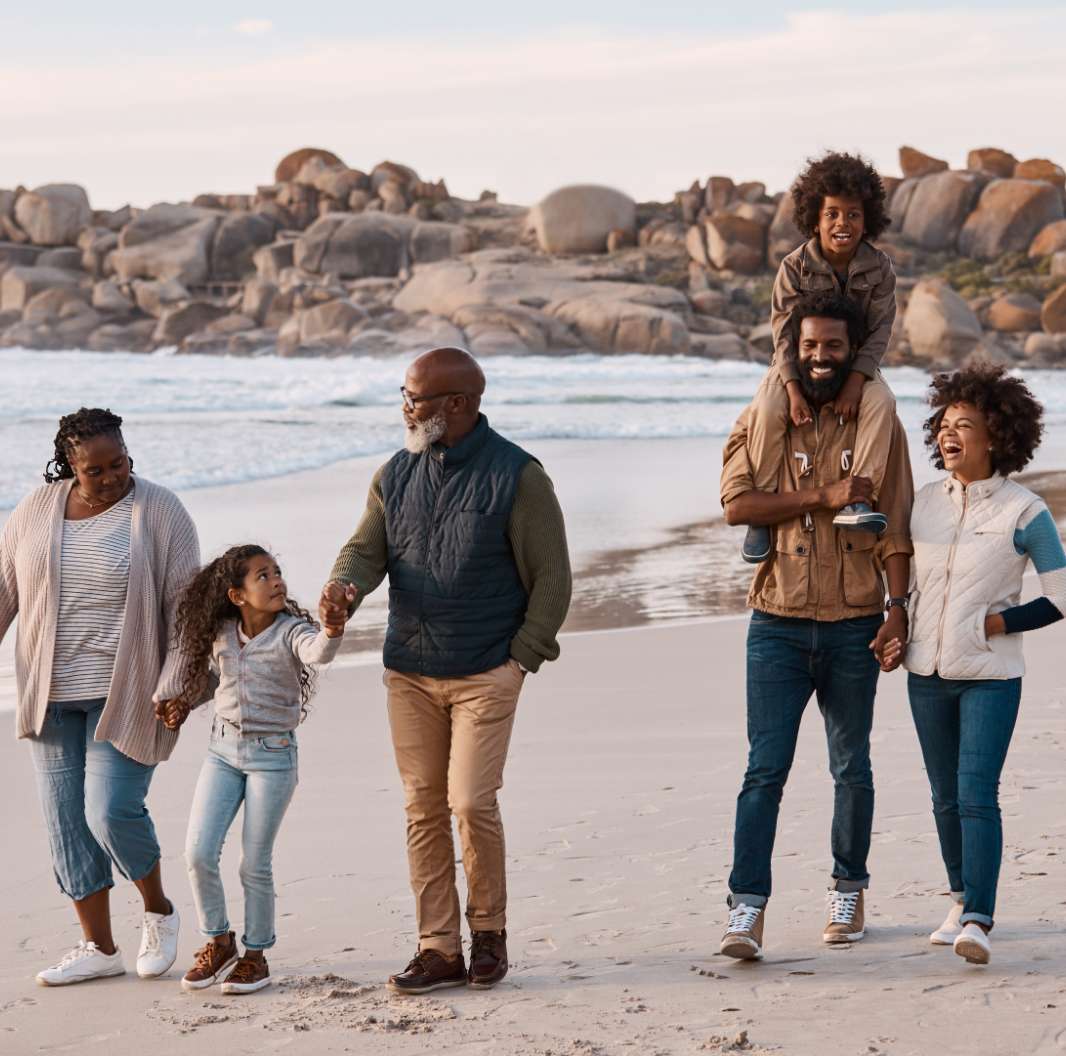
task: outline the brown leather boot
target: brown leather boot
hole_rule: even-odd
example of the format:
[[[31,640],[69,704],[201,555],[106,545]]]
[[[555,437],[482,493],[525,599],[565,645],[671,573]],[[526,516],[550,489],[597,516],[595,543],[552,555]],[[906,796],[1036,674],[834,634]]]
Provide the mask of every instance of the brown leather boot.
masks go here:
[[[470,966],[468,976],[468,985],[474,989],[490,989],[503,979],[508,970],[508,961],[506,943],[506,930],[501,931],[473,931],[471,939]]]
[[[230,931],[225,937],[225,941],[221,943],[211,940],[195,954],[194,965],[184,976],[181,982],[182,990],[193,991],[209,987],[226,977],[229,968],[237,962],[239,954],[236,944],[234,932]]]
[[[466,967],[461,953],[450,960],[438,951],[429,949],[424,951],[420,950],[402,972],[388,977],[387,987],[394,992],[404,994],[424,994],[438,989],[464,986],[467,982]]]

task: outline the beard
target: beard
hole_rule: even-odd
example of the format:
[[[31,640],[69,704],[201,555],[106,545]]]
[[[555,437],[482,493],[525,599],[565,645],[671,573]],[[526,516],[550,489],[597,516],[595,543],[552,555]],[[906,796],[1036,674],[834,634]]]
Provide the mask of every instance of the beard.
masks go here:
[[[809,363],[800,362],[799,367],[799,379],[802,392],[811,403],[817,406],[821,406],[833,400],[838,395],[851,368],[850,362],[837,366],[831,376],[816,379],[811,376]]]
[[[447,421],[442,412],[430,418],[418,422],[412,427],[405,427],[404,447],[407,451],[414,454],[419,454],[429,449],[443,437],[447,430]]]

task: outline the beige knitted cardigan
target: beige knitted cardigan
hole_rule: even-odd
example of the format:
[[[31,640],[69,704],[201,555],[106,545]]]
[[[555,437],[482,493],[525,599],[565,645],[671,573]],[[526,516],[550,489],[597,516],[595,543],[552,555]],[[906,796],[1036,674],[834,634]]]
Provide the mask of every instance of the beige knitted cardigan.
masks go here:
[[[154,717],[153,693],[165,699],[174,696],[181,680],[180,653],[170,642],[174,614],[181,589],[199,567],[199,547],[195,526],[179,499],[166,489],[137,476],[131,518],[130,565],[126,605],[111,685],[96,732],[96,740],[111,742],[120,752],[148,766],[167,759],[177,742],[177,732],[168,730]],[[60,589],[61,550],[66,502],[73,481],[42,485],[21,501],[10,516],[0,537],[0,640],[18,615],[16,650],[17,737],[39,736],[47,716]]]

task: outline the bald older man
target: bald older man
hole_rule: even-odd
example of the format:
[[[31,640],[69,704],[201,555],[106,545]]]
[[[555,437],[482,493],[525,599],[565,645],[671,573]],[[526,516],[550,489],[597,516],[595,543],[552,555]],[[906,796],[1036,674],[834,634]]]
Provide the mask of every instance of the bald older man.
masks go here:
[[[383,656],[392,739],[406,798],[408,859],[419,932],[419,949],[405,970],[390,977],[387,985],[398,993],[419,994],[451,986],[493,987],[507,973],[504,833],[497,801],[519,694],[526,674],[560,655],[557,634],[570,604],[571,576],[563,518],[551,481],[535,458],[494,431],[479,409],[486,378],[475,360],[462,349],[438,348],[419,356],[407,370],[402,390],[406,445],[374,475],[362,521],[339,555],[321,601],[327,624],[340,623],[389,575],[389,617]],[[457,819],[468,892],[466,916],[471,930],[470,965],[463,962],[451,823],[453,813]]]

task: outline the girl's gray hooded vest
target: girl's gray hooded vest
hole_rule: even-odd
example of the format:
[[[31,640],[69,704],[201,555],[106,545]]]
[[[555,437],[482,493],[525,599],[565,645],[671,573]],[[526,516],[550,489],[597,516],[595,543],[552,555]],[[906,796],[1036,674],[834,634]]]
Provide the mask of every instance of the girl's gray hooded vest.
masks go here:
[[[532,456],[491,429],[483,414],[474,429],[453,448],[436,447],[418,454],[400,451],[387,463],[381,478],[388,548],[389,616],[383,658],[386,669],[434,677],[460,677],[490,670],[509,660],[511,641],[524,621],[528,598],[517,571],[508,536],[510,516],[520,474]]]

